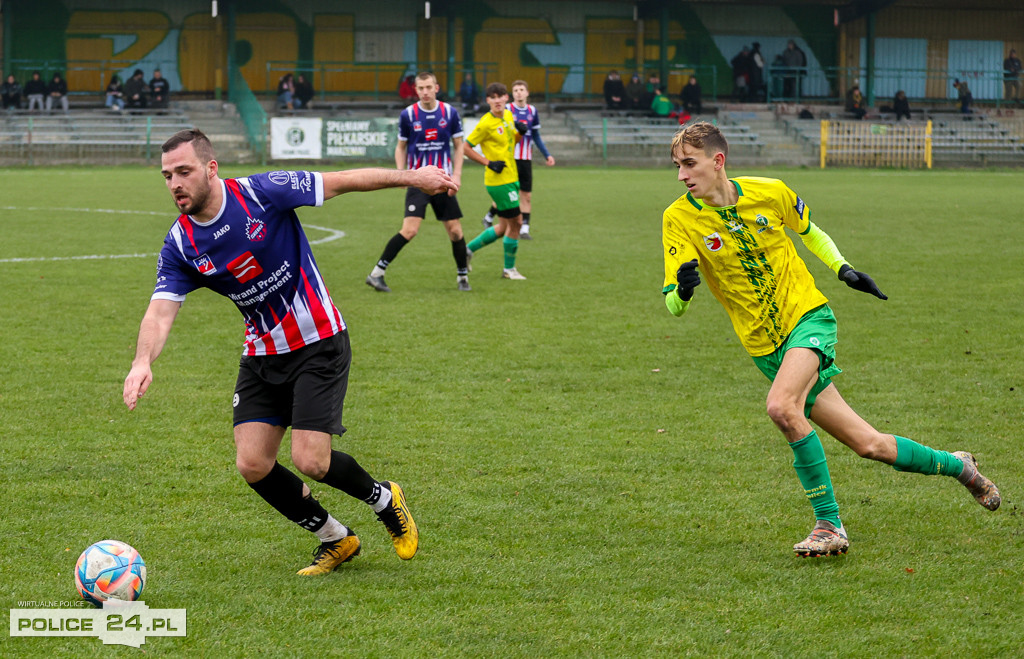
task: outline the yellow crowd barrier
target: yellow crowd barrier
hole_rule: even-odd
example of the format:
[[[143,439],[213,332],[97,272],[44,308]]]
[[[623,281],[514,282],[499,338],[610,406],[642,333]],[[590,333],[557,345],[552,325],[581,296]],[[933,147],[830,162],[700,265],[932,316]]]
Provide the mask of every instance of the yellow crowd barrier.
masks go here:
[[[820,166],[891,167],[899,168],[932,167],[932,122],[883,124],[852,120],[846,121],[822,120],[821,128]]]

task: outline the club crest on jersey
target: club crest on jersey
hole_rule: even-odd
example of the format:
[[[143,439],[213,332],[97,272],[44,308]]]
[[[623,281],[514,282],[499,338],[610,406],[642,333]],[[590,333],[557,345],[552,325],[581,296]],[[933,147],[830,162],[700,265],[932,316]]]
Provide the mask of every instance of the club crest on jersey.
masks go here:
[[[227,267],[240,283],[244,283],[254,278],[263,273],[263,269],[251,252],[247,251],[230,262]]]
[[[718,232],[715,232],[710,235],[703,237],[706,246],[710,251],[715,252],[719,251],[723,245],[723,240]]]
[[[251,241],[261,241],[265,238],[266,232],[266,228],[264,222],[258,218],[247,218],[247,221],[245,231],[247,238]]]
[[[438,126],[443,129],[444,128],[448,125],[448,122],[442,117],[438,122]]]
[[[199,273],[206,275],[210,275],[216,272],[218,270],[208,255],[204,253],[200,256],[192,260],[195,266],[196,266]]]
[[[757,214],[755,220],[756,224],[761,227],[765,227],[768,226],[768,220],[765,216],[761,214]]]

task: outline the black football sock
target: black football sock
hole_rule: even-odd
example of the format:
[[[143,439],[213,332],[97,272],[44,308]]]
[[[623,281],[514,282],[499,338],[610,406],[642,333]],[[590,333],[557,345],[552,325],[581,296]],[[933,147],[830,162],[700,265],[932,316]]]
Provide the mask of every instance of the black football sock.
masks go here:
[[[248,483],[250,487],[274,508],[289,520],[310,531],[316,532],[327,522],[329,515],[319,502],[310,496],[302,497],[303,482],[299,477],[276,461],[274,467],[263,479],[254,483]]]
[[[456,241],[452,241],[453,256],[457,266],[457,272],[458,276],[466,276],[468,273],[466,247],[466,242],[463,236]]]
[[[524,212],[522,213],[523,223],[523,227],[528,228],[530,224],[530,220],[531,214],[530,212]]]
[[[371,503],[375,502],[379,497],[380,486],[356,461],[351,455],[332,449],[330,464],[326,474],[318,481],[340,490],[353,497]],[[370,501],[371,497],[375,501]]]
[[[400,251],[409,241],[400,233],[396,233],[388,242],[377,264],[378,267],[386,270],[391,261],[395,259]]]

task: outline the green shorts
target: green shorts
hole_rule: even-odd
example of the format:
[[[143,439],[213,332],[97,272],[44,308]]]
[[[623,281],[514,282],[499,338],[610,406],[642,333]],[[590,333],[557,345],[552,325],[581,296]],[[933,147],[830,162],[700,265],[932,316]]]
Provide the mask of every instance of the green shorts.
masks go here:
[[[515,182],[497,186],[485,186],[488,193],[496,205],[497,211],[504,211],[518,208],[520,204],[520,186],[518,182]]]
[[[811,410],[818,394],[828,387],[833,377],[843,371],[835,364],[835,345],[837,341],[837,323],[833,313],[826,303],[803,315],[791,333],[777,350],[770,354],[753,358],[756,365],[770,380],[774,381],[787,351],[793,348],[807,348],[817,352],[819,359],[818,380],[811,389],[805,402],[804,412],[806,417],[810,417]]]

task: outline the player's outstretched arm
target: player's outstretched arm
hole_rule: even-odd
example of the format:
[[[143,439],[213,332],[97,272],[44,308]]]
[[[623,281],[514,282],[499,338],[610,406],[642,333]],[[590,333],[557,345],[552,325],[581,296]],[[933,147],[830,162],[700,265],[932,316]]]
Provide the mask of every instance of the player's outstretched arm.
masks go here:
[[[458,191],[458,187],[451,177],[441,169],[434,166],[427,166],[413,170],[395,170],[376,168],[367,168],[323,173],[324,199],[326,200],[348,192],[367,191],[398,187],[416,187],[431,195],[443,193],[452,190]]]
[[[169,300],[156,299],[151,301],[141,323],[137,343],[136,354],[129,373],[124,381],[123,399],[129,410],[134,410],[138,401],[146,392],[152,380],[151,364],[161,353],[182,303]]]

